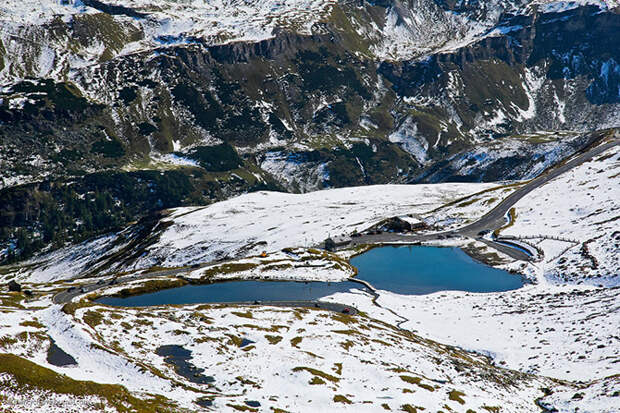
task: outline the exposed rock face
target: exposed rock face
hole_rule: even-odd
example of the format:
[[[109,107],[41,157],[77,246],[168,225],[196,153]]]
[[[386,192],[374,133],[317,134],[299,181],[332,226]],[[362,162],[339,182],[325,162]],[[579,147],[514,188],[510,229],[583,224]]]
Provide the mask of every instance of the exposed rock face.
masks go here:
[[[620,125],[620,38],[620,14],[603,4],[558,10],[526,1],[406,1],[356,2],[312,1],[310,15],[282,4],[279,20],[267,19],[270,0],[253,3],[238,13],[249,13],[256,18],[240,21],[226,6],[217,12],[221,26],[213,25],[212,4],[192,2],[179,9],[178,3],[130,0],[110,2],[54,3],[55,19],[20,13],[18,3],[11,1],[7,9],[16,15],[1,18],[6,28],[0,35],[0,161],[4,199],[12,200],[0,212],[3,222],[29,200],[28,209],[50,217],[67,206],[60,199],[82,199],[102,175],[125,176],[128,181],[139,179],[139,170],[159,170],[178,183],[182,196],[157,189],[153,207],[142,209],[139,202],[119,195],[111,183],[94,186],[111,197],[109,215],[120,218],[93,224],[97,234],[149,214],[153,208],[201,203],[264,187],[306,192],[327,187],[385,183],[518,179],[531,176],[591,140],[581,133]],[[11,188],[16,184],[42,181],[47,189],[74,186],[75,194],[37,196],[35,187]],[[26,232],[34,234],[41,215],[30,215],[22,223]],[[78,209],[70,214],[78,221],[97,221]],[[15,229],[6,227],[0,243],[16,238]],[[573,131],[569,133],[541,133],[537,131]]]
[[[21,292],[21,285],[16,282],[12,280],[8,284],[8,290],[12,292]]]

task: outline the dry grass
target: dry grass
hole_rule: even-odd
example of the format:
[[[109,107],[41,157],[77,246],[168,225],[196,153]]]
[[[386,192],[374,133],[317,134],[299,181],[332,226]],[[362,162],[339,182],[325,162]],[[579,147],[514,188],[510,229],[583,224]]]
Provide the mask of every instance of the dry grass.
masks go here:
[[[306,371],[313,375],[329,381],[333,383],[338,383],[340,380],[340,378],[334,376],[313,368],[307,367],[296,367],[292,369],[294,373],[295,372]]]
[[[155,396],[149,399],[140,399],[130,394],[125,387],[118,385],[101,384],[89,381],[78,381],[62,375],[17,356],[10,354],[0,354],[0,372],[10,374],[17,384],[15,391],[26,392],[30,390],[48,391],[52,393],[72,395],[79,397],[88,396],[97,396],[105,400],[120,413],[147,413],[156,412],[160,413],[178,411],[172,402],[161,396]]]
[[[337,403],[352,404],[352,403],[353,402],[343,395],[335,395],[333,399],[333,401]]]
[[[453,390],[449,392],[449,399],[453,401],[455,401],[463,405],[465,404],[465,402],[462,398],[465,394],[465,393],[455,390]]]

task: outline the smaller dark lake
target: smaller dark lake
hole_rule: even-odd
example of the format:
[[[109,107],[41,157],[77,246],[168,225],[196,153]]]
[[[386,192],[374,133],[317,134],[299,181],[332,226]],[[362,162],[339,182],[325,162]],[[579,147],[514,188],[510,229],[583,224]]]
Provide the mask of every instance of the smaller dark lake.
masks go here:
[[[178,345],[165,345],[157,348],[156,354],[163,357],[165,362],[174,366],[176,372],[194,383],[201,384],[206,384],[214,382],[214,378],[211,376],[206,376],[202,374],[205,370],[201,368],[197,368],[188,361],[192,358],[190,351]]]
[[[406,295],[417,295],[428,294],[440,291],[454,290],[472,292],[493,292],[513,290],[523,286],[523,281],[521,277],[502,270],[491,267],[476,261],[459,248],[453,247],[407,246],[375,248],[352,259],[351,263],[359,270],[357,278],[367,281],[376,288]]]
[[[56,345],[57,344],[52,339],[47,354],[47,361],[51,364],[62,367],[77,365],[77,361],[69,354]]]
[[[331,283],[321,282],[266,281],[265,281],[229,281],[198,285],[191,285],[123,298],[117,297],[102,297],[95,301],[105,305],[131,307],[176,304],[213,303],[265,301],[312,301],[339,292],[346,292],[354,288],[361,290],[366,289],[362,284],[351,282],[335,282]]]

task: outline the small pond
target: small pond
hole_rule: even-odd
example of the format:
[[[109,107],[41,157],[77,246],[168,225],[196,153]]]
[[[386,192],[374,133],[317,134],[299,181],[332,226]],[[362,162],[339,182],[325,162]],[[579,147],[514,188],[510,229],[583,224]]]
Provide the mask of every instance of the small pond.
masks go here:
[[[210,284],[196,285],[191,285],[123,298],[117,297],[103,297],[96,300],[97,302],[105,305],[130,307],[175,304],[242,302],[267,301],[312,301],[339,292],[346,292],[354,288],[360,290],[364,289],[363,285],[353,282],[304,282],[282,281],[228,281]]]
[[[357,278],[367,281],[378,289],[385,290],[407,295],[421,295],[440,291],[453,290],[472,292],[492,292],[514,290],[523,286],[523,281],[521,277],[486,265],[476,261],[459,248],[451,247],[409,246],[375,248],[352,259],[351,263],[359,270]]]
[[[165,345],[157,348],[156,353],[158,355],[164,357],[165,362],[174,366],[176,372],[190,381],[199,384],[207,384],[213,382],[214,378],[211,376],[206,376],[202,374],[205,370],[201,368],[198,368],[188,361],[192,358],[190,351],[178,345]]]

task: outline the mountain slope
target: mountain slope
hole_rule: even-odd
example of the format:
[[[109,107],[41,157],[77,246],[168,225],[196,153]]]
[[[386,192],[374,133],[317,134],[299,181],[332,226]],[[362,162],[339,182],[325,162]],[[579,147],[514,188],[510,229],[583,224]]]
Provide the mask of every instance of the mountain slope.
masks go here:
[[[36,7],[10,0],[0,11],[3,29],[0,33],[0,138],[3,197],[7,199],[0,242],[25,258],[22,245],[15,248],[19,226],[34,250],[100,234],[139,219],[165,204],[170,207],[203,204],[260,188],[304,192],[328,187],[406,182],[479,181],[528,178],[598,138],[585,132],[618,126],[620,119],[618,48],[620,16],[613,2],[484,2],[384,1],[380,2],[288,1],[232,2],[64,1],[39,0]],[[96,190],[113,194],[110,202],[130,212],[109,209],[111,215],[124,217],[114,224],[102,222],[87,230],[48,225],[53,234],[37,243],[38,229],[31,218],[52,217],[65,206],[58,195],[45,204],[47,187],[75,186],[76,199],[87,196],[92,181],[101,181]],[[117,195],[109,180],[99,178],[111,174],[130,181],[145,169],[184,176],[183,194],[170,203],[157,195],[154,206],[144,209],[138,201]],[[91,219],[78,208],[70,227]],[[28,219],[12,219],[15,212],[32,206]]]

